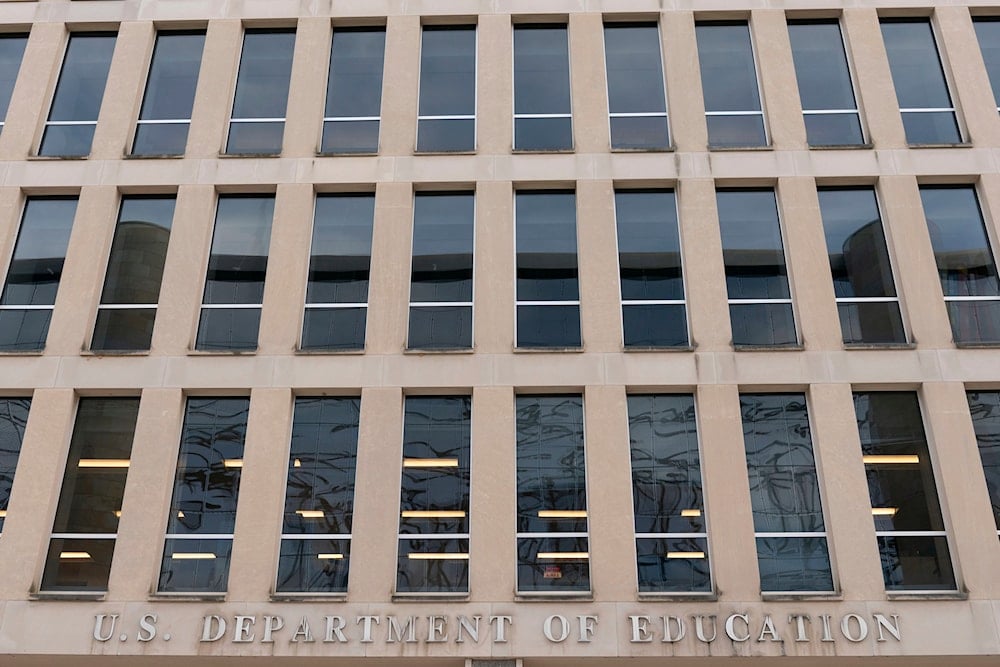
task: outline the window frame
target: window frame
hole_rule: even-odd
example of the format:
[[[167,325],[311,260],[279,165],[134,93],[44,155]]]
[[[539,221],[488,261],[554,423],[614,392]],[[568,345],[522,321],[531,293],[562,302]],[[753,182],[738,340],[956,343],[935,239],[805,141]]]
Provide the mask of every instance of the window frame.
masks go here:
[[[4,413],[3,417],[0,417],[0,421],[11,423],[16,425],[8,407],[12,403],[22,402],[26,404],[24,419],[19,435],[18,447],[13,468],[8,470],[5,466],[0,466],[0,488],[7,492],[6,503],[0,502],[0,537],[7,517],[14,484],[16,480],[17,465],[19,461],[27,428],[31,415],[31,406],[33,399],[33,395],[12,396],[0,396],[0,408]],[[9,483],[4,478],[9,471]],[[4,451],[0,449],[0,455]],[[4,444],[0,440],[0,445]]]
[[[324,70],[325,74],[323,107],[320,128],[319,145],[316,152],[317,156],[363,156],[378,155],[381,149],[382,129],[382,107],[384,103],[385,71],[385,57],[387,41],[387,25],[383,24],[333,25],[329,41],[330,45],[325,62]],[[334,43],[338,32],[354,32],[377,31],[382,33],[383,48],[382,55],[382,66],[380,82],[380,89],[379,116],[332,116],[328,114],[327,99],[329,92]],[[373,122],[378,122],[378,133],[374,151],[326,151],[323,147],[324,139],[328,124],[343,122]]]
[[[606,79],[605,91],[607,95],[608,105],[608,132],[611,152],[668,152],[674,150],[674,137],[671,123],[670,104],[670,97],[667,90],[666,67],[666,54],[664,50],[663,34],[659,20],[653,19],[649,21],[635,20],[616,20],[610,15],[605,15],[602,24],[602,37],[604,49],[604,63]],[[656,30],[658,47],[657,54],[664,95],[664,112],[611,112],[610,78],[607,67],[607,56],[606,31],[608,27],[641,27],[652,28]],[[612,119],[617,118],[664,118],[667,130],[667,143],[663,146],[648,146],[639,148],[615,147],[612,127]]]
[[[573,96],[570,27],[568,21],[562,22],[547,22],[540,18],[538,21],[514,22],[511,31],[511,117],[512,121],[511,130],[511,139],[512,153],[574,153],[576,149]],[[540,28],[563,28],[567,36],[567,49],[566,54],[569,89],[569,109],[567,113],[516,114],[516,82],[515,51],[515,35],[518,27],[523,29]],[[517,119],[559,119],[568,118],[570,122],[570,143],[569,147],[553,148],[518,148],[517,139]]]
[[[27,47],[27,42],[30,36],[30,32],[22,32],[14,31],[0,33],[0,38],[13,38],[20,37],[24,39],[24,46],[21,53],[21,59],[18,66],[18,71],[12,84],[7,107],[0,116],[0,132],[5,127],[6,117],[9,107],[9,101],[13,99],[13,94],[18,80],[21,76],[21,68],[23,65],[24,57]]]
[[[989,74],[989,67],[986,62],[986,58],[981,37],[978,27],[979,24],[987,24],[992,23],[1000,25],[1000,16],[989,14],[983,15],[977,14],[973,14],[971,18],[976,36],[976,42],[980,52],[988,78],[990,82],[990,86],[998,112],[1000,112],[1000,97],[996,94],[1000,92],[1000,79],[994,84]]]
[[[972,397],[984,394],[1000,395],[1000,391],[993,389],[976,389],[967,387],[965,389],[966,398],[970,411],[970,417],[974,432],[984,478],[984,482],[987,489],[987,495],[986,500],[990,505],[995,521],[996,533],[1000,538],[1000,490],[995,494],[990,484],[994,479],[1000,484],[1000,465],[996,464],[989,466],[984,456],[988,448],[996,448],[1000,454],[1000,443],[995,444],[987,443],[984,447],[984,442],[980,437],[978,421],[972,410],[973,406]],[[993,468],[997,471],[991,475],[986,468]],[[990,436],[987,432],[986,437]]]
[[[479,43],[480,33],[478,23],[450,23],[444,24],[426,23],[421,25],[421,38],[418,57],[419,68],[417,85],[418,91],[415,138],[414,153],[424,155],[447,154],[474,154],[478,151],[479,109]],[[474,33],[473,64],[473,97],[474,101],[473,114],[421,115],[419,109],[421,84],[423,80],[423,37],[428,27],[433,31],[446,31],[456,29],[472,29]],[[420,149],[420,127],[423,120],[439,121],[444,120],[473,120],[473,142],[471,148],[456,150],[428,149]]]

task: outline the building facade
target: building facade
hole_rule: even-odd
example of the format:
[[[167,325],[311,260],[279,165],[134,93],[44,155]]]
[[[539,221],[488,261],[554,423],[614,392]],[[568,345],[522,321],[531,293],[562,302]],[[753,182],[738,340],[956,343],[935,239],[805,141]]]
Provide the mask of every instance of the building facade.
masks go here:
[[[1000,6],[986,2],[558,0],[0,0],[0,514],[0,665],[308,665],[557,667],[575,665],[991,665],[1000,659],[1000,201]]]

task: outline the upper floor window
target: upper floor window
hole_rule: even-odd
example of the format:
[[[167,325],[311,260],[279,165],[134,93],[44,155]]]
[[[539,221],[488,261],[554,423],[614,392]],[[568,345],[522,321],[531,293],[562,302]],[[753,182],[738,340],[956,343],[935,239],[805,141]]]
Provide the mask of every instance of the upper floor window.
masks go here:
[[[182,155],[185,150],[205,38],[205,32],[161,32],[157,36],[131,154],[138,156],[163,155]]]
[[[794,345],[797,340],[781,230],[774,191],[770,189],[720,190],[717,194],[718,211],[726,276],[733,341],[734,346]]]
[[[730,22],[698,22],[695,27],[707,125],[709,146],[713,148],[734,148],[766,146],[767,137],[750,30],[747,21]]]
[[[931,24],[928,19],[881,19],[881,29],[908,144],[948,144],[961,142],[961,136],[948,86],[939,56]]]
[[[604,27],[604,37],[610,119],[611,145],[613,149],[664,149],[670,146],[659,30],[656,24],[607,23]]]
[[[124,351],[147,350],[150,346],[175,205],[175,197],[147,196],[127,196],[122,199],[91,347],[95,351],[117,350]]]
[[[842,146],[863,144],[864,140],[849,67],[839,22],[834,20],[789,20],[788,29],[809,146]]]
[[[82,157],[89,154],[101,106],[116,40],[116,33],[75,33],[70,36],[55,93],[39,150],[39,156]]]
[[[56,197],[52,198],[29,198],[26,203],[3,291],[0,295],[0,351],[39,350],[44,348],[62,273],[77,204],[77,197]]]
[[[0,398],[0,533],[6,518],[15,474],[26,427],[31,402],[31,398]]]
[[[277,154],[281,152],[294,47],[296,34],[294,29],[253,29],[245,32],[226,149],[227,154]]]
[[[567,27],[563,25],[546,25],[515,25],[514,30],[514,149],[530,151],[573,150],[571,101]]]
[[[418,193],[414,199],[414,221],[408,338],[407,343],[409,349],[428,349],[471,348],[473,340],[473,262],[475,203],[474,193]]]
[[[422,33],[417,152],[474,151],[476,142],[476,26],[425,26]]]
[[[975,17],[973,21],[983,59],[989,78],[994,97],[994,101],[1000,112],[1000,20],[996,17]]]
[[[0,128],[2,128],[19,71],[28,36],[24,34],[0,34]]]
[[[1000,391],[969,391],[967,396],[985,477],[998,535],[1000,535]]]
[[[378,151],[385,37],[385,28],[339,28],[333,33],[321,147],[321,153],[374,153]]]
[[[906,343],[906,339],[885,236],[874,189],[869,187],[855,188],[821,188],[818,192],[837,305],[844,342],[850,344]]]
[[[943,292],[951,323],[954,340],[960,343],[1000,343],[1000,282],[994,256],[974,186],[920,186],[920,193]]]
[[[317,195],[301,344],[301,349],[359,350],[364,348],[375,199],[374,194]]]
[[[516,346],[522,348],[576,348],[581,346],[579,289],[576,238],[576,198],[574,192],[560,191],[517,192],[515,197],[516,257]]]

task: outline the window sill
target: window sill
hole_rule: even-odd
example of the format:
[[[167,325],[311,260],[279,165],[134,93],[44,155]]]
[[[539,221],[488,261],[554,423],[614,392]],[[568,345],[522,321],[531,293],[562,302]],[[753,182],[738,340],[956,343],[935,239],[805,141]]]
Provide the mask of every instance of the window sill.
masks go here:
[[[40,591],[29,595],[28,599],[32,601],[85,601],[89,602],[98,601],[104,601],[107,595],[107,591],[68,591],[64,592],[52,591]]]
[[[13,357],[17,356],[32,357],[36,357],[43,356],[44,352],[44,347],[43,349],[31,350],[0,350],[0,356],[8,356]]]
[[[468,601],[471,595],[467,592],[463,593],[430,593],[424,592],[402,593],[398,592],[393,594],[391,598],[392,602],[435,602],[450,601],[455,602]]]
[[[520,149],[514,148],[511,153],[515,155],[540,154],[571,154],[575,153],[575,148],[549,149]]]
[[[315,602],[346,602],[348,593],[318,592],[314,593],[310,592],[295,592],[279,593],[275,592],[270,595],[269,599],[273,602],[298,602],[302,601]]]
[[[374,152],[327,152],[317,151],[315,155],[322,158],[354,157],[374,157],[379,155],[378,151]]]
[[[843,601],[843,596],[841,592],[834,591],[830,592],[811,592],[807,591],[799,592],[793,592],[761,592],[760,596],[763,601],[775,602],[780,601],[800,601],[804,600],[827,601]]]
[[[790,351],[805,351],[804,345],[800,343],[790,343],[788,344],[760,345],[733,344],[734,350],[738,352],[762,352],[775,351],[779,352]]]
[[[413,154],[415,156],[453,156],[476,155],[478,150],[472,149],[470,150],[439,151],[427,150],[428,151],[415,150]]]
[[[583,346],[565,347],[515,347],[511,349],[513,353],[518,354],[562,353],[581,353],[585,351]]]
[[[707,150],[710,152],[769,152],[775,151],[773,145],[754,146],[718,146],[708,145]]]
[[[638,601],[645,601],[694,602],[714,602],[718,601],[718,594],[714,592],[699,593],[695,592],[653,592],[640,592],[637,596]]]
[[[50,156],[44,156],[36,154],[30,155],[25,158],[29,161],[81,161],[89,158],[89,153],[86,155],[80,155],[60,156],[56,155]]]
[[[157,592],[148,595],[148,601],[153,602],[186,602],[225,601],[227,593],[214,593],[180,592],[176,593],[164,592]]]
[[[150,355],[150,350],[81,350],[80,355],[84,357],[145,357]]]
[[[251,356],[256,354],[257,348],[252,349],[236,350],[211,350],[189,349],[187,352],[188,356],[219,356],[223,357],[234,356]]]
[[[697,351],[697,343],[683,346],[623,346],[622,351],[628,353],[685,353]]]
[[[968,596],[967,592],[961,591],[928,591],[886,591],[886,599],[891,601],[914,600],[952,600],[963,601],[968,600]]]
[[[1000,341],[995,341],[993,342],[954,342],[955,347],[959,349],[995,349],[1000,348]]]
[[[403,355],[415,355],[419,356],[428,355],[438,355],[473,354],[476,350],[472,347],[461,347],[459,348],[407,348],[403,350]]]
[[[579,592],[567,591],[555,591],[551,592],[516,592],[514,600],[518,602],[549,602],[553,600],[566,601],[592,602],[594,600],[592,591]]]
[[[956,143],[947,143],[921,144],[917,143],[911,144],[907,144],[907,147],[913,149],[930,149],[953,148],[972,148],[973,144],[970,142],[958,142]]]
[[[844,349],[852,351],[861,351],[872,350],[876,351],[889,350],[913,350],[917,348],[916,343],[844,343]]]
[[[641,153],[672,153],[676,151],[676,147],[672,145],[667,146],[655,147],[620,148],[612,147],[610,149],[610,153],[624,153],[628,154]]]
[[[217,155],[221,159],[235,159],[248,158],[253,159],[276,158],[282,157],[281,152],[275,153],[225,153],[221,152]]]
[[[122,159],[127,160],[140,160],[149,159],[153,160],[176,159],[180,159],[184,158],[184,154],[149,154],[143,155],[128,153],[123,155]]]
[[[861,144],[842,144],[820,145],[807,145],[810,150],[832,151],[847,150],[870,150],[874,148],[873,143],[865,143]]]
[[[304,349],[296,347],[295,352],[296,355],[308,356],[327,355],[344,355],[348,356],[355,355],[363,355],[365,352],[364,348],[338,349],[316,348],[310,348]]]

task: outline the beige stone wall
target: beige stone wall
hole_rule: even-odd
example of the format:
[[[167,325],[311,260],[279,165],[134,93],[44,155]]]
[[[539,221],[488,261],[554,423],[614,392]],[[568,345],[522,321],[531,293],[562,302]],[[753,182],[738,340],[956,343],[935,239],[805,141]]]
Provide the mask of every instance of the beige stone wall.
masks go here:
[[[34,398],[0,550],[0,593],[0,654],[228,655],[434,657],[434,665],[462,665],[464,656],[528,657],[527,665],[577,664],[583,656],[630,657],[791,654],[820,665],[837,656],[922,656],[996,656],[1000,651],[1000,551],[964,394],[967,388],[1000,388],[1000,355],[996,349],[958,349],[953,343],[918,194],[918,183],[975,183],[995,246],[1000,237],[1000,124],[970,19],[994,6],[984,1],[906,3],[873,1],[529,0],[0,0],[0,29],[32,31],[0,141],[0,269],[9,261],[25,195],[76,193],[80,203],[45,352],[0,356],[0,394]],[[626,394],[641,391],[687,392],[696,394],[716,602],[638,601],[630,513]],[[393,604],[402,400],[407,392],[462,392],[474,397],[470,602]],[[323,392],[361,394],[362,414],[352,581],[347,603],[271,603],[293,396]],[[515,393],[582,392],[585,398],[593,601],[515,601],[513,409]],[[761,601],[738,405],[739,391],[804,391],[808,397],[839,600]],[[950,600],[889,600],[883,588],[851,398],[852,389],[918,390],[961,593]],[[184,406],[187,395],[251,395],[251,413],[228,597],[224,603],[150,601],[157,577]],[[141,395],[140,415],[109,590],[105,602],[34,601],[79,395]],[[693,352],[623,352],[612,201],[615,186],[674,187],[678,200]],[[476,189],[475,352],[468,354],[405,354],[412,192],[426,187]],[[583,352],[525,354],[514,350],[513,191],[534,186],[571,187],[577,192]],[[775,187],[782,218],[802,350],[737,352],[732,349],[714,190],[743,185]],[[912,349],[844,350],[841,341],[815,186],[874,183],[879,194]],[[377,193],[367,345],[364,355],[298,355],[314,192],[354,188]],[[259,351],[242,355],[192,353],[218,192],[275,192],[276,202]],[[100,357],[87,352],[121,193],[177,192],[177,205],[152,348],[148,354]],[[424,646],[288,644],[288,627],[275,645],[197,642],[204,614],[269,614],[273,609],[295,624],[300,616],[379,614],[514,614],[520,630],[508,644]],[[429,17],[478,18],[478,153],[454,156],[414,155],[420,20]],[[541,17],[569,22],[576,153],[553,155],[511,154],[511,21]],[[674,151],[661,153],[610,152],[601,29],[601,15],[660,21]],[[756,43],[771,149],[708,152],[693,22],[712,17],[749,19]],[[855,150],[808,150],[784,19],[785,13],[842,17],[869,147]],[[365,19],[388,25],[381,148],[377,157],[317,157],[332,25]],[[932,16],[968,146],[908,149],[877,24],[880,11]],[[274,158],[222,157],[243,25],[296,25],[298,29],[283,152]],[[186,155],[175,159],[126,160],[156,29],[206,27],[207,37]],[[120,32],[90,159],[55,160],[35,158],[69,30],[117,28]],[[630,643],[627,614],[730,614],[781,616],[785,643]],[[805,609],[813,614],[900,613],[904,619],[904,642],[822,642],[796,643],[783,618]],[[599,642],[552,646],[537,631],[546,615],[593,613],[604,622]],[[94,614],[120,614],[132,624],[128,642],[92,640]],[[151,608],[177,636],[177,641],[136,642],[135,620]]]

